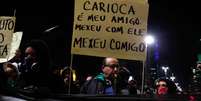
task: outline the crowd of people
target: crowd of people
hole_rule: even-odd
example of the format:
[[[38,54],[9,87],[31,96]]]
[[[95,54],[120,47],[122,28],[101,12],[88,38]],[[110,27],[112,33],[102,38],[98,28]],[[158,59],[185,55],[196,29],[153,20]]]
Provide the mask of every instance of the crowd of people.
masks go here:
[[[93,76],[88,76],[83,84],[80,84],[79,80],[74,80],[72,75],[76,75],[70,67],[62,68],[55,68],[51,63],[50,56],[48,50],[47,44],[43,41],[39,40],[34,40],[27,44],[25,48],[21,50],[16,50],[16,54],[14,58],[7,62],[2,64],[0,72],[0,94],[16,95],[20,92],[25,91],[29,91],[37,95],[46,95],[52,93],[64,93],[66,94],[70,92],[72,94],[78,94],[101,95],[134,95],[141,94],[137,86],[137,82],[132,75],[129,70],[125,67],[120,66],[118,59],[111,57],[106,57],[103,61],[100,74]],[[173,95],[177,93],[176,87],[174,83],[167,79],[161,78],[156,81],[154,90],[150,92],[156,95]]]

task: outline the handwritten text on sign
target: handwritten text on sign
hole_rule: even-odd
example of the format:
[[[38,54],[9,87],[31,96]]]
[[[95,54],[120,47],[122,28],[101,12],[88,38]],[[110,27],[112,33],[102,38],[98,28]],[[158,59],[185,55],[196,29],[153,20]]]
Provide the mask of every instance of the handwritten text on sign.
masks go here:
[[[123,59],[142,60],[146,59],[146,46],[143,37],[147,30],[148,4],[132,0],[75,0],[75,6],[74,25],[72,43],[72,48],[71,53],[76,54],[106,57],[110,56],[119,58]]]
[[[15,25],[15,17],[6,17],[2,16],[2,18],[0,15],[0,58],[4,58],[8,55],[10,47],[10,46],[12,39],[12,35],[14,31]]]

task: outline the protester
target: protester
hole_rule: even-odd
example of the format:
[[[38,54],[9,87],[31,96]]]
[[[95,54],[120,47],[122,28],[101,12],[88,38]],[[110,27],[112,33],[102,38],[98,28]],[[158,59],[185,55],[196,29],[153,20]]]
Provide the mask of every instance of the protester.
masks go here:
[[[15,53],[15,56],[8,62],[11,62],[16,68],[17,66],[17,69],[19,73],[20,74],[19,70],[21,65],[23,61],[23,57],[22,53],[20,49],[17,49]]]
[[[15,56],[8,62],[15,63],[21,63],[23,61],[23,57],[22,53],[20,49],[17,49],[15,52]]]
[[[22,85],[21,83],[21,87],[26,90],[27,89],[34,90],[32,91],[43,89],[43,91],[47,90],[49,85],[50,85],[49,81],[50,75],[50,67],[51,69],[50,60],[49,51],[47,45],[44,41],[40,40],[32,40],[31,42],[27,44],[24,53],[25,51],[25,58],[24,56],[23,62],[20,67],[21,77],[20,79],[25,82]]]
[[[110,95],[127,95],[129,94],[128,85],[129,72],[128,71],[125,67],[121,67],[119,66],[119,62],[116,58],[108,57],[103,60],[102,71],[103,72],[94,77],[88,77],[86,81],[82,87],[81,88],[81,93],[88,94],[93,94]]]
[[[157,79],[156,82],[156,95],[162,96],[165,95],[175,95],[177,91],[177,88],[175,84],[173,84],[175,83],[170,80],[163,78],[159,78],[161,79]]]

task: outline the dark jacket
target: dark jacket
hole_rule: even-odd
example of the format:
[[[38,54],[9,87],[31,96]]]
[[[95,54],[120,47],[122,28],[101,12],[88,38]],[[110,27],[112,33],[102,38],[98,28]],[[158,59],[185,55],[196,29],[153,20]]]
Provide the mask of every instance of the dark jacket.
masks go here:
[[[104,94],[106,83],[106,81],[102,73],[98,75],[92,79],[85,82],[81,88],[80,93],[85,94],[92,94],[90,95],[99,94]]]

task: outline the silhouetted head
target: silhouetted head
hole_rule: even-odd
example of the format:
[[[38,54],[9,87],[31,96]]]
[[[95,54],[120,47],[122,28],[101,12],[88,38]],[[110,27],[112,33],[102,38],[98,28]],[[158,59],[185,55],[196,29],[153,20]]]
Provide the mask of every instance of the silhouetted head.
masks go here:
[[[46,42],[45,42],[42,40],[32,40],[31,42],[26,45],[25,52],[25,59],[28,59],[32,62],[37,62],[42,68],[40,69],[46,70],[49,66],[50,68],[50,61],[49,50],[47,45]]]
[[[3,69],[5,74],[7,78],[16,79],[17,79],[18,75],[19,77],[19,71],[18,73],[17,67],[15,67],[12,63],[8,62],[3,64]]]

